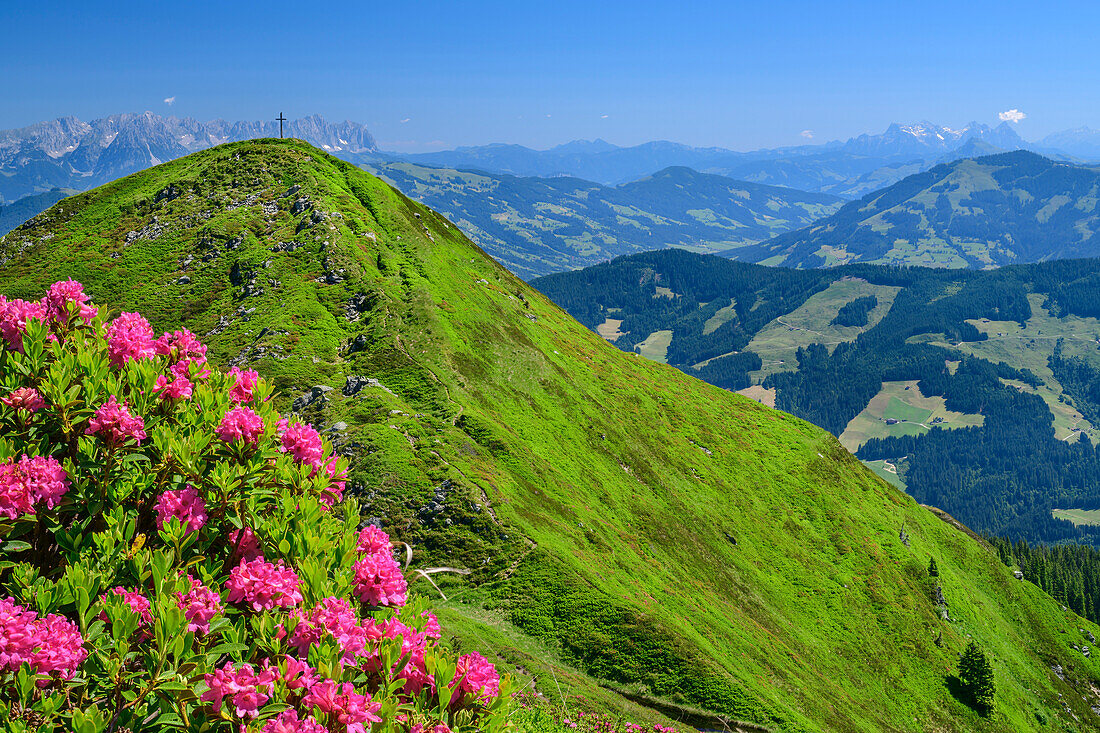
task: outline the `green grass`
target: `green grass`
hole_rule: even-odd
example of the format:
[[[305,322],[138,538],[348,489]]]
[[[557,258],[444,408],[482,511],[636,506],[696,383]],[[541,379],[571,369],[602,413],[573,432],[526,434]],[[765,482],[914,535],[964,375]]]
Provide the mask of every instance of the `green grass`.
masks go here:
[[[947,410],[944,397],[926,397],[921,394],[917,380],[883,383],[882,389],[868,404],[861,413],[851,420],[840,437],[840,442],[850,450],[854,451],[869,439],[886,437],[923,434],[935,426],[944,429],[984,425],[984,416],[965,414]],[[899,421],[889,425],[888,420]]]
[[[872,474],[831,436],[814,426],[608,345],[493,261],[443,218],[359,170],[296,141],[259,141],[216,147],[66,200],[42,223],[0,239],[0,293],[35,296],[59,276],[81,279],[99,303],[149,313],[157,328],[188,326],[209,342],[213,360],[251,365],[275,379],[281,408],[316,383],[332,386],[327,405],[306,409],[305,417],[326,428],[347,422],[333,437],[352,458],[354,490],[396,538],[413,543],[417,565],[438,563],[470,568],[470,578],[446,582],[442,616],[462,649],[478,648],[547,697],[654,721],[675,708],[712,711],[779,731],[1014,731],[1091,728],[1100,661],[1078,657],[1063,641],[1077,628],[1098,628],[1066,612],[1033,585],[1016,581],[992,552]],[[993,660],[998,688],[997,713],[985,720],[952,696],[945,683],[970,638],[978,640]],[[292,182],[330,217],[295,234],[303,217],[288,210],[296,197],[279,198]],[[952,619],[943,621],[931,599],[928,559],[935,556]],[[234,263],[254,269],[262,294],[248,295],[227,277]],[[346,398],[339,389],[350,374],[372,377],[383,384]],[[142,231],[156,215],[164,236],[125,244],[128,231]],[[153,199],[171,182],[187,192],[170,203]],[[422,511],[441,486],[449,486],[440,512]],[[361,294],[361,318],[349,322],[344,307]],[[204,242],[216,242],[219,255],[203,263]],[[289,240],[304,245],[290,253],[270,249]],[[1066,670],[1065,682],[1049,673],[1055,661]]]
[[[1053,509],[1052,514],[1055,518],[1064,519],[1071,521],[1076,525],[1100,525],[1100,510],[1068,509]]]
[[[635,348],[638,353],[645,358],[660,363],[667,363],[666,354],[672,338],[673,334],[672,330],[660,330],[651,334],[642,342],[638,344]]]
[[[896,467],[893,463],[883,460],[876,460],[874,461],[863,461],[864,464],[873,471],[876,475],[902,490],[904,490],[905,486],[904,482],[898,474]],[[888,464],[894,468],[892,470],[886,466]]]
[[[1058,400],[1063,394],[1062,387],[1048,366],[1048,359],[1060,339],[1063,345],[1063,354],[1067,357],[1080,357],[1096,367],[1100,367],[1100,353],[1097,349],[1097,342],[1100,338],[1100,320],[1069,315],[1058,319],[1042,307],[1045,297],[1039,294],[1028,294],[1032,315],[1023,326],[1013,321],[993,321],[985,318],[967,321],[989,337],[985,340],[949,345],[942,340],[942,336],[926,335],[910,338],[953,348],[963,353],[996,362],[1003,361],[1017,368],[1027,368],[1043,380],[1043,385],[1036,390],[1019,382],[1013,386],[1040,394],[1054,415],[1055,432],[1058,439],[1070,438],[1083,430],[1093,441],[1100,437],[1100,433],[1071,405]]]
[[[744,350],[759,354],[763,363],[762,369],[749,374],[757,384],[770,374],[782,371],[794,371],[797,367],[796,353],[798,348],[814,343],[824,343],[831,352],[838,344],[854,340],[861,333],[875,326],[886,315],[901,287],[874,285],[860,279],[846,278],[832,283],[825,290],[810,297],[797,309],[773,321],[756,334]],[[877,306],[870,312],[865,326],[839,326],[831,324],[841,307],[858,298],[873,295],[879,300]]]

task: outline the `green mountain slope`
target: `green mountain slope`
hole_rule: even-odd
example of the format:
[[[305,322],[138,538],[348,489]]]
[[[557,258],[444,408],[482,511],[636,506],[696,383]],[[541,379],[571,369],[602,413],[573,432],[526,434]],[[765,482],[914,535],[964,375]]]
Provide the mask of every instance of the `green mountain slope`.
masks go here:
[[[610,187],[570,177],[535,178],[425,167],[409,163],[367,163],[363,166],[393,184],[413,198],[441,212],[509,269],[524,278],[581,267],[624,254],[667,247],[683,247],[702,252],[714,252],[761,242],[777,234],[795,229],[835,212],[843,202],[838,197],[740,181],[678,167],[665,169],[635,182]]]
[[[75,193],[75,189],[62,189],[61,188],[39,194],[29,195],[10,203],[0,205],[0,234],[5,234],[30,219],[52,206],[62,199]]]
[[[1100,544],[1100,522],[1074,524],[1056,519],[1067,509],[1093,511],[1100,507],[1100,453],[1094,446],[1100,432],[1100,260],[1074,260],[974,271],[853,265],[807,270],[765,267],[669,249],[626,257],[585,269],[536,279],[531,284],[621,349],[666,362],[715,385],[738,391],[811,421],[837,435],[842,444],[922,502],[942,507],[977,531],[1047,542],[1075,541]],[[1100,619],[1100,589],[1089,592],[1095,616]]]
[[[802,230],[778,236],[755,247],[729,253],[739,260],[802,267],[829,266],[854,262],[976,268],[1100,254],[1100,213],[1095,206],[1100,187],[1100,169],[1055,162],[1033,153],[1018,151],[942,164],[847,204],[839,212]]]
[[[486,256],[447,221],[379,180],[300,142],[288,140],[232,144],[197,153],[66,200],[36,223],[0,238],[0,291],[11,297],[36,293],[57,277],[79,277],[99,302],[149,312],[160,329],[188,326],[210,343],[212,358],[252,366],[271,376],[283,392],[280,405],[313,419],[353,462],[354,490],[395,535],[413,542],[419,562],[442,561],[474,571],[446,586],[445,620],[509,667],[537,675],[536,687],[552,698],[581,695],[621,710],[652,699],[719,713],[773,730],[1088,730],[1095,726],[1100,664],[1072,649],[1085,631],[1100,632],[1009,572],[993,551],[866,471],[833,437],[812,425],[613,348]],[[985,720],[954,696],[951,675],[969,639],[977,640],[993,659],[998,695],[995,715]],[[929,557],[935,557],[941,576],[928,578]]]

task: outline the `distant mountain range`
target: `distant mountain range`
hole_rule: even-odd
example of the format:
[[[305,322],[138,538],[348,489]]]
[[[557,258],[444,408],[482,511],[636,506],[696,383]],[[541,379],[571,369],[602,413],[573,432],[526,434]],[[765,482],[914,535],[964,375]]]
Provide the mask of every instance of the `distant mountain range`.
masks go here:
[[[330,123],[317,114],[287,122],[286,135],[304,140],[354,163],[406,161],[429,166],[531,177],[570,176],[609,185],[633,181],[669,167],[682,166],[747,181],[856,198],[948,159],[973,156],[972,144],[982,144],[982,153],[1027,149],[1058,157],[1100,158],[1100,133],[1084,127],[1052,135],[1034,144],[1021,139],[1008,122],[994,127],[974,122],[956,130],[927,122],[890,125],[882,134],[857,136],[848,141],[741,152],[716,147],[700,148],[662,140],[624,148],[601,140],[578,140],[541,151],[518,145],[496,144],[420,154],[381,152],[369,130],[355,122]],[[277,121],[198,121],[191,118],[165,117],[147,112],[119,114],[87,122],[71,116],[0,132],[0,203],[58,188],[84,189],[222,142],[278,136]]]
[[[120,114],[86,122],[70,116],[17,129],[0,131],[0,201],[13,201],[28,195],[45,192],[58,187],[84,190],[163,162],[222,143],[262,137],[278,137],[280,127],[276,121],[199,122],[190,118],[164,117],[147,112],[140,114]],[[355,154],[377,151],[375,140],[363,125],[351,122],[329,123],[317,114],[286,123],[285,135],[303,139],[334,154]]]
[[[315,115],[287,122],[285,132],[388,179],[409,195],[448,214],[470,236],[519,275],[527,278],[589,265],[619,255],[678,245],[701,252],[734,251],[738,259],[811,266],[859,260],[982,266],[1081,250],[1091,233],[1061,227],[1067,217],[1089,219],[1090,213],[1072,205],[1048,221],[1042,205],[1023,204],[1045,242],[1023,253],[1018,236],[1028,237],[1020,212],[983,224],[983,207],[964,207],[942,221],[934,217],[913,221],[927,195],[899,209],[900,193],[931,179],[927,173],[966,159],[1023,148],[1045,151],[1065,162],[1100,153],[1100,133],[1083,128],[1053,135],[1035,144],[1022,140],[1008,122],[995,127],[973,122],[957,130],[928,122],[890,125],[883,133],[823,144],[744,152],[659,141],[623,148],[601,140],[579,140],[541,151],[515,145],[493,145],[406,156],[382,151],[366,127],[352,122],[333,123]],[[148,113],[115,115],[90,122],[68,117],[0,133],[0,234],[20,224],[59,200],[58,190],[83,190],[219,143],[278,135],[278,122],[205,122]],[[970,172],[982,180],[958,184],[947,200],[954,208],[972,189],[984,198],[994,189],[977,166],[956,166],[958,179]],[[873,194],[884,210],[866,210],[863,204],[838,212],[840,201]],[[1037,185],[1052,196],[1071,195],[1046,178]],[[837,217],[797,235],[790,233],[833,213]]]
[[[428,167],[409,163],[367,162],[362,166],[389,181],[411,197],[442,212],[491,255],[521,277],[528,278],[592,264],[624,254],[676,246],[703,252],[716,252],[761,242],[777,234],[802,227],[839,209],[844,200],[831,195],[738,181],[681,167],[668,168],[630,183],[612,187],[571,177],[542,178],[480,173]]]
[[[1063,164],[1024,150],[942,164],[846,205],[835,214],[804,229],[780,235],[764,243],[728,253],[738,260],[802,267],[828,266],[858,262],[956,267],[981,267],[1100,255],[1100,167]]]
[[[515,145],[498,144],[430,153],[400,155],[402,159],[424,165],[541,177],[569,175],[606,184],[624,183],[669,166],[682,166],[752,182],[784,186],[854,198],[890,184],[948,158],[955,159],[980,154],[1030,148],[1066,158],[1065,153],[1022,140],[1007,121],[994,128],[975,122],[956,130],[924,121],[914,125],[892,124],[880,135],[861,135],[844,142],[740,152],[719,148],[698,148],[666,141],[651,142],[631,147],[618,147],[602,140],[574,142],[542,151]]]

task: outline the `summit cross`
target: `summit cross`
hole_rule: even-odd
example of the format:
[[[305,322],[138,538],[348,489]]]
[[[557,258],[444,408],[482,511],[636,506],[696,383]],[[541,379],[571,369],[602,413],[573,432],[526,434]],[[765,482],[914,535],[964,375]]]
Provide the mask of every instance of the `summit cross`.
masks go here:
[[[280,115],[275,119],[279,122],[280,128],[280,139],[284,138],[283,137],[283,123],[287,120],[280,111]]]

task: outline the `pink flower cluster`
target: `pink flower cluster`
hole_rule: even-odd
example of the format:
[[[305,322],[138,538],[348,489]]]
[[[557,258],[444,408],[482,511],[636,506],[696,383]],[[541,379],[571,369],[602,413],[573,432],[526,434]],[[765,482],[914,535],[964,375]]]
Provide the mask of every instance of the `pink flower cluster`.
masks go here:
[[[244,407],[235,407],[228,411],[215,431],[220,440],[226,443],[234,443],[240,440],[253,445],[257,444],[264,431],[264,423],[260,416],[248,408]]]
[[[189,330],[179,330],[172,332],[164,332],[154,343],[155,354],[168,357],[169,363],[176,363],[193,359],[204,364],[207,351],[207,347],[203,344]]]
[[[289,423],[281,438],[282,450],[289,453],[300,463],[318,468],[323,462],[324,450],[320,434],[309,424],[299,422]]]
[[[451,703],[453,705],[460,701],[463,693],[468,694],[487,704],[500,695],[500,678],[494,666],[480,654],[474,652],[458,658],[456,676],[452,686],[455,690]]]
[[[274,689],[275,682],[278,678],[278,670],[268,667],[263,667],[258,674],[251,664],[243,664],[235,669],[231,662],[226,662],[222,669],[216,669],[214,673],[205,675],[205,681],[209,688],[200,698],[204,702],[211,702],[215,712],[220,712],[227,696],[238,718],[256,718],[260,708],[267,704]]]
[[[357,542],[357,550],[368,554],[372,554],[384,551],[389,552],[391,547],[391,540],[388,534],[376,525],[369,524],[360,530]]]
[[[155,385],[154,391],[158,393],[162,399],[176,400],[177,399],[189,399],[193,393],[193,384],[185,377],[175,376],[170,382],[165,375],[158,375]]]
[[[42,501],[49,509],[57,505],[70,486],[68,474],[57,460],[48,456],[31,457],[24,455],[17,461],[10,461],[0,465],[0,515],[9,519],[16,519],[25,514],[35,514],[35,506]]]
[[[232,401],[239,403],[252,401],[256,386],[259,379],[259,374],[253,370],[243,370],[235,366],[230,369],[226,376],[233,380],[233,385],[229,391],[229,396]]]
[[[33,388],[24,387],[13,390],[7,398],[0,398],[0,402],[17,411],[25,411],[32,414],[38,410],[45,406],[45,401],[41,394]]]
[[[228,600],[233,603],[242,603],[250,605],[255,611],[268,610],[278,607],[293,607],[302,602],[303,598],[300,591],[300,581],[296,573],[281,560],[276,564],[268,563],[262,557],[249,561],[243,561],[231,570],[225,585],[228,590]]]
[[[184,593],[177,593],[179,607],[183,609],[185,618],[188,623],[188,631],[208,633],[211,620],[223,611],[223,607],[220,595],[188,574],[187,579],[192,587]]]
[[[108,353],[111,364],[116,367],[121,367],[130,360],[139,360],[152,358],[156,353],[152,328],[144,317],[136,313],[123,312],[109,325],[106,332]]]
[[[288,645],[296,648],[300,656],[307,657],[310,646],[318,643],[329,636],[335,639],[343,651],[343,662],[351,664],[359,657],[368,655],[367,645],[371,638],[368,628],[363,626],[346,600],[330,597],[326,597],[308,612],[296,611],[292,616],[299,621],[288,639]]]
[[[374,606],[404,606],[407,595],[407,583],[403,575],[401,568],[388,548],[367,555],[354,564],[354,595],[364,603]]]
[[[151,624],[153,620],[151,612],[151,602],[144,595],[137,591],[127,589],[120,586],[113,589],[110,592],[118,596],[122,596],[126,603],[134,613],[139,615],[141,624],[144,625]],[[105,611],[99,615],[102,620],[106,621],[109,619]],[[100,596],[101,600],[107,600],[109,594],[105,593]]]
[[[328,729],[311,716],[300,718],[295,710],[287,710],[267,722],[260,733],[328,733]]]
[[[84,293],[83,286],[78,282],[69,279],[65,281],[58,281],[51,286],[42,301],[47,317],[55,323],[68,324],[70,317],[70,303],[76,303],[79,308],[79,315],[85,324],[90,324],[97,314],[99,309],[89,304],[89,297]]]
[[[41,303],[24,301],[19,299],[8,301],[4,296],[0,295],[0,336],[13,351],[22,352],[22,337],[26,330],[27,321],[33,318],[42,321],[46,321],[46,308]]]
[[[229,535],[229,546],[234,548],[233,561],[243,560],[250,561],[258,558],[262,559],[263,555],[259,538],[249,526],[241,529],[232,531]]]
[[[428,644],[428,634],[417,630],[402,623],[396,618],[391,618],[384,622],[372,624],[372,632],[381,638],[394,639],[400,637],[402,642],[401,655],[405,663],[398,662],[392,671],[398,678],[406,680],[403,691],[414,696],[426,687],[434,689],[435,683],[433,677],[428,673],[425,656]]]
[[[170,365],[168,371],[171,376],[162,375],[157,378],[156,390],[165,399],[186,399],[192,397],[193,385],[192,379],[205,379],[211,372],[206,366],[207,347],[198,340],[190,331],[184,330],[163,333],[154,344],[156,354],[166,357]],[[198,369],[192,374],[191,364],[197,365]]]
[[[316,708],[328,716],[330,724],[336,724],[344,727],[347,733],[362,733],[366,730],[364,723],[380,722],[381,718],[376,713],[381,709],[381,703],[372,702],[371,696],[357,693],[352,683],[339,684],[330,679],[323,679],[312,686],[301,704],[308,708]]]
[[[167,490],[161,494],[155,506],[157,514],[156,524],[158,530],[163,530],[165,523],[174,518],[178,519],[186,525],[187,533],[197,531],[203,527],[207,521],[206,506],[205,502],[196,489],[189,485],[184,488],[176,490]]]
[[[18,605],[10,599],[0,599],[0,670],[15,671],[24,663],[28,663],[38,674],[56,674],[63,679],[71,679],[79,665],[83,662],[87,655],[77,626],[62,616],[52,614],[40,619],[37,613]]]
[[[85,432],[90,435],[99,434],[109,445],[117,447],[132,439],[138,444],[147,437],[144,428],[144,422],[142,416],[131,414],[127,403],[118,403],[116,396],[111,394],[108,401],[97,409]]]

